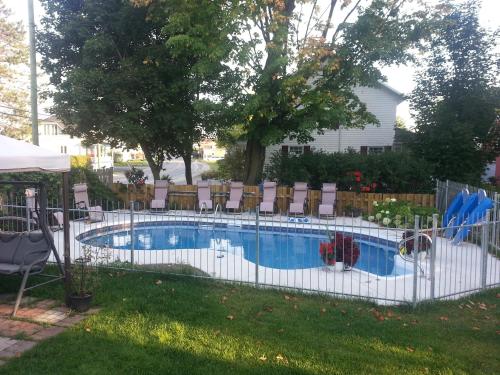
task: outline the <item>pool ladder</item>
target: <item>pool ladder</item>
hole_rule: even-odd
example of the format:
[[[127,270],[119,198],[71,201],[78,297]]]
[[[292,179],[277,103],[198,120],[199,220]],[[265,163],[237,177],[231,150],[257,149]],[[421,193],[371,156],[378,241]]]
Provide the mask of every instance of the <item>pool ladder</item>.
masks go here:
[[[405,246],[406,241],[414,240],[419,237],[423,237],[425,239],[430,243],[432,249],[432,238],[428,235],[424,233],[418,233],[417,235],[413,235],[409,237],[402,239],[398,244],[398,253],[403,260],[406,261],[414,263],[415,261],[413,255],[409,256],[405,256],[407,255],[401,253],[400,249]],[[417,262],[417,265],[420,271],[421,275],[424,275],[425,273],[422,267]],[[428,251],[426,251],[427,255],[428,257]],[[416,250],[418,254],[418,249],[416,249]],[[412,250],[415,251],[415,248]]]

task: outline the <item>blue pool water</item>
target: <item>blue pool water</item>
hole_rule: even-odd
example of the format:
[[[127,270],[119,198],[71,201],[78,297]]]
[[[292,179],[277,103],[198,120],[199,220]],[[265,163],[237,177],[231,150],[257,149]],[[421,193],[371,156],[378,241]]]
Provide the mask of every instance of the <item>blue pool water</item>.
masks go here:
[[[238,228],[221,228],[174,225],[142,227],[134,228],[134,250],[151,250],[214,249],[222,256],[225,252],[239,254],[249,261],[255,263],[256,259],[256,236],[253,230]],[[261,266],[280,269],[300,269],[315,268],[324,266],[319,254],[319,243],[327,241],[326,235],[306,233],[265,231],[260,230],[260,241],[259,262]],[[378,240],[355,239],[360,248],[360,256],[354,268],[383,276],[399,276],[408,272],[405,266],[399,265],[395,262],[396,252],[395,247],[380,244]],[[95,246],[105,246],[117,249],[131,249],[130,232],[123,230],[81,239],[83,243]]]

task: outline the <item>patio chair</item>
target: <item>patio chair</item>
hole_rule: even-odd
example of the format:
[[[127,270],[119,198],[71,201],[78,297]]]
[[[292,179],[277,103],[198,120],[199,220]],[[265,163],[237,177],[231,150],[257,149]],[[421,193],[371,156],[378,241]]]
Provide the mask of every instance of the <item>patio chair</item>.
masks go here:
[[[75,205],[77,209],[88,210],[88,220],[91,222],[99,222],[104,220],[104,214],[101,206],[90,206],[88,194],[88,189],[86,183],[79,184],[75,184],[73,187],[75,201]]]
[[[277,196],[277,187],[276,182],[266,181],[263,185],[263,198],[259,208],[259,212],[264,214],[271,213],[275,213],[275,208]]]
[[[36,192],[34,188],[30,188],[25,190],[26,201],[26,205],[29,210],[31,219],[32,219],[31,224],[39,225],[39,220],[37,210]],[[55,211],[52,213],[54,220],[53,224],[51,227],[52,231],[62,229],[63,225],[63,213],[60,211]]]
[[[304,215],[307,204],[308,187],[307,183],[303,182],[295,182],[293,190],[293,200],[290,204],[289,209],[289,215]]]
[[[322,185],[321,202],[318,209],[318,215],[320,219],[322,216],[333,217],[335,213],[336,197],[336,183],[325,183]]]
[[[226,203],[226,211],[230,209],[234,212],[238,211],[241,212],[241,206],[243,199],[243,192],[244,186],[242,182],[238,182],[234,181],[230,183],[230,194],[229,199]]]
[[[154,195],[154,199],[152,199],[150,207],[152,210],[156,209],[156,210],[160,209],[161,210],[166,208],[168,203],[168,186],[169,184],[167,180],[155,180]]]
[[[209,182],[207,181],[199,181],[197,184],[198,206],[199,210],[200,208],[200,213],[205,207],[205,210],[212,210],[213,208],[213,203],[211,198],[211,194]]]

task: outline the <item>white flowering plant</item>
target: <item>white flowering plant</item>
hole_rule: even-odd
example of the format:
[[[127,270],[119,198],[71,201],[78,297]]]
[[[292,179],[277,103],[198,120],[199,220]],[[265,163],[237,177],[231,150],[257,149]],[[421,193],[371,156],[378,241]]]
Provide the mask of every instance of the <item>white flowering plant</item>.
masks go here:
[[[364,217],[369,221],[374,222],[387,227],[403,228],[414,227],[414,216],[419,215],[424,218],[427,217],[432,217],[432,214],[437,213],[436,209],[429,207],[421,207],[406,201],[399,201],[395,198],[386,198],[381,201],[373,201],[373,210],[371,214]],[[425,218],[422,222],[426,221]]]

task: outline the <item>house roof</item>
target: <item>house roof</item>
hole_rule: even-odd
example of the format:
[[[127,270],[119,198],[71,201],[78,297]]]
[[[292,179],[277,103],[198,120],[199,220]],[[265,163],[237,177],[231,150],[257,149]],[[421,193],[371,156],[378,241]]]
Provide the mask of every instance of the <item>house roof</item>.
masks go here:
[[[387,83],[379,81],[380,87],[390,93],[395,96],[402,102],[405,100],[406,100],[406,96],[402,93],[389,85]]]

